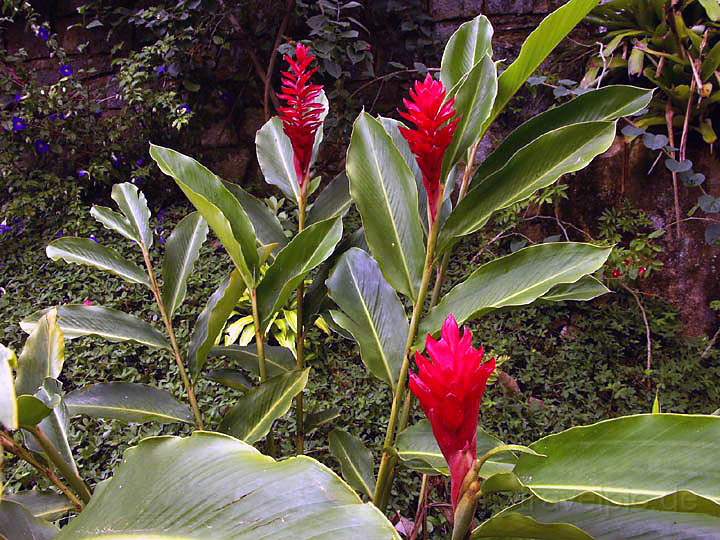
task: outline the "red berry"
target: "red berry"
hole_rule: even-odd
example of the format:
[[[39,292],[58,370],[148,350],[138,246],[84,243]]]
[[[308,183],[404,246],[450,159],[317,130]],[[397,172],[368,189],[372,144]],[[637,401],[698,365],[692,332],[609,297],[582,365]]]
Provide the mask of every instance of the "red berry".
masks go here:
[[[612,270],[612,274],[611,274],[613,278],[618,278],[622,276],[623,275],[621,270],[618,268],[616,268]]]
[[[638,275],[641,277],[643,277],[647,271],[647,268],[643,266],[644,267],[640,267],[638,271]]]

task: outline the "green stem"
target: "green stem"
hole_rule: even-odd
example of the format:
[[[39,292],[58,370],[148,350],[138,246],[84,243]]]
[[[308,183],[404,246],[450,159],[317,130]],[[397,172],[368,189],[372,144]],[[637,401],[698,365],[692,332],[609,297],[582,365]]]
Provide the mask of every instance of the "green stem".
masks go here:
[[[255,330],[255,340],[257,349],[258,363],[258,368],[261,384],[267,381],[268,377],[265,350],[265,337],[260,318],[257,294],[257,289],[253,288],[250,292],[252,309],[253,322]],[[271,429],[267,436],[268,452],[271,457],[276,456],[276,447],[274,437]]]
[[[77,472],[66,462],[64,458],[40,428],[37,426],[31,430],[40,445],[43,449],[49,461],[57,468],[73,489],[77,493],[84,503],[89,502],[91,495],[91,491]]]
[[[296,347],[296,365],[298,370],[305,370],[304,345],[303,304],[304,296],[304,283],[301,282],[296,291],[296,314],[297,324]],[[304,393],[302,390],[296,397],[296,453],[299,455],[304,454],[304,442],[305,437],[304,426]],[[306,175],[303,185],[298,203],[298,233],[302,232],[305,227],[306,199],[306,187],[309,180],[309,175]]]

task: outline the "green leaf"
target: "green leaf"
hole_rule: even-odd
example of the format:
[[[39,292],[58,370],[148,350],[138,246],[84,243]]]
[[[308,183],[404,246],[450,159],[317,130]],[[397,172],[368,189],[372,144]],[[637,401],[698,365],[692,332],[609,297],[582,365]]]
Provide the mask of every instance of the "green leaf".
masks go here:
[[[522,483],[541,499],[551,503],[566,500],[586,492],[593,492],[616,504],[633,504],[644,503],[679,490],[688,490],[700,496],[720,501],[720,473],[714,455],[715,442],[720,436],[720,417],[697,415],[663,414],[644,414],[613,419],[586,426],[577,427],[543,438],[530,447],[548,457],[542,458],[525,455],[520,457],[514,472]]]
[[[171,319],[175,311],[184,301],[187,289],[187,280],[199,255],[200,249],[206,239],[208,232],[207,223],[198,212],[193,212],[180,221],[167,240],[162,268],[163,285],[162,290],[162,300]]]
[[[717,21],[720,20],[720,3],[716,0],[699,0],[699,3],[702,5],[706,12],[708,17],[713,21]]]
[[[464,23],[452,34],[445,47],[442,58],[441,64],[440,79],[448,90],[453,89],[458,82],[486,55],[492,55],[492,43],[493,29],[491,23],[485,16],[480,15],[469,21]]]
[[[451,144],[446,151],[443,163],[441,178],[445,178],[455,164],[465,160],[468,149],[479,140],[483,133],[483,126],[491,112],[497,91],[498,82],[495,64],[487,53],[471,70],[463,80],[449,94],[449,98],[456,98],[455,108],[459,117],[461,118]]]
[[[308,214],[307,223],[312,224],[328,219],[344,215],[352,204],[352,200],[349,189],[349,181],[344,171],[334,177],[327,186],[323,189],[315,200]]]
[[[239,370],[227,369],[216,369],[208,372],[205,376],[208,379],[214,382],[224,385],[224,386],[245,392],[252,387],[252,383],[244,373]]]
[[[21,505],[35,517],[51,521],[58,519],[74,508],[73,504],[64,496],[50,491],[27,490],[11,494],[4,494],[4,499]]]
[[[26,341],[23,349],[19,357],[15,383],[15,391],[17,395],[34,395],[38,388],[42,386],[47,377],[57,378],[61,371],[65,357],[64,352],[65,348],[63,331],[58,323],[58,310],[54,308],[44,313],[39,319]]]
[[[259,263],[259,259],[256,247],[256,235],[249,217],[236,197],[226,188],[218,177],[197,161],[174,150],[151,144],[150,154],[164,173],[172,177],[186,196],[203,216],[230,256],[248,287],[254,286]]]
[[[556,285],[540,298],[543,300],[553,302],[570,301],[588,301],[610,292],[606,286],[595,277],[588,275],[581,278],[576,282],[572,283]]]
[[[229,358],[241,368],[259,377],[259,362],[257,352],[256,344],[251,344],[247,346],[232,345],[221,347],[213,347],[210,352],[211,357],[225,356]],[[268,375],[272,377],[294,370],[296,367],[296,361],[291,351],[285,347],[265,345],[265,356]]]
[[[119,233],[126,238],[137,243],[140,246],[141,240],[137,232],[130,223],[128,219],[122,214],[104,206],[92,206],[90,214],[108,229]]]
[[[143,384],[118,382],[92,384],[71,392],[63,398],[71,416],[84,415],[94,418],[112,419],[124,422],[141,423],[149,422],[168,423],[182,422],[192,423],[193,419],[191,411],[187,405],[178,401],[168,391]]]
[[[20,504],[9,500],[0,500],[0,537],[10,540],[51,540],[55,538],[58,533],[58,529],[52,524],[33,515],[30,511]]]
[[[252,444],[262,439],[270,430],[274,421],[284,415],[289,409],[295,396],[303,391],[307,383],[310,368],[300,371],[291,371],[272,378],[258,386],[253,388],[243,395],[224,417],[219,427],[219,431],[227,433]]]
[[[418,336],[438,332],[450,312],[454,314],[459,324],[500,308],[526,305],[545,295],[556,286],[567,283],[575,283],[581,278],[596,271],[605,263],[612,249],[584,243],[560,242],[531,246],[487,263],[476,270],[463,282],[452,288],[421,322]]]
[[[19,426],[27,428],[32,428],[38,424],[52,412],[52,409],[44,404],[40,399],[32,395],[19,395],[17,398],[17,421]]]
[[[441,249],[446,249],[458,238],[476,231],[485,225],[494,213],[529,197],[536,191],[552,184],[562,175],[582,169],[595,157],[608,149],[615,138],[615,124],[611,122],[589,122],[570,125],[546,133],[521,149],[510,158],[506,164],[470,191],[452,212],[443,227],[440,241]]]
[[[634,540],[675,540],[679,538],[714,538],[720,529],[720,504],[686,491],[680,491],[640,505],[617,506],[596,495],[590,494],[581,495],[570,500],[552,504],[533,497],[504,510],[481,525],[473,531],[472,538],[525,538],[555,540],[613,540],[627,537],[631,533]]]
[[[720,66],[720,42],[717,42],[706,54],[701,66],[701,77],[703,81],[707,81],[715,72]]]
[[[431,426],[428,420],[424,419],[407,428],[398,435],[396,446],[397,454],[401,461],[408,467],[426,474],[441,474],[449,477],[449,471],[447,463],[441,452],[433,434]],[[480,473],[483,478],[499,473],[511,471],[515,460],[511,453],[490,458],[483,466]],[[503,442],[486,432],[478,425],[478,455],[481,456],[491,450],[502,446]]]
[[[332,455],[337,459],[340,464],[343,478],[354,488],[372,499],[375,489],[375,482],[373,458],[372,452],[366,448],[362,440],[340,429],[333,429],[329,435],[329,448]]]
[[[336,407],[330,407],[323,410],[307,413],[304,416],[303,426],[306,434],[313,430],[329,423],[340,416],[340,410]]]
[[[118,276],[132,283],[138,283],[150,287],[150,281],[144,270],[124,257],[114,250],[99,244],[87,238],[69,237],[64,237],[53,241],[46,247],[46,255],[54,261],[61,259],[68,263],[90,266]]]
[[[368,245],[373,255],[379,262],[387,281],[398,291],[414,300],[417,295],[421,279],[425,253],[422,227],[418,211],[418,196],[414,175],[400,152],[380,122],[363,111],[355,121],[347,156],[346,169],[350,182],[350,192],[362,218]]]
[[[574,99],[535,116],[514,130],[500,145],[479,167],[473,179],[473,185],[479,185],[489,176],[503,167],[516,152],[544,134],[556,129],[574,124],[598,121],[611,121],[634,114],[648,106],[654,90],[624,85],[612,85],[590,91]]]
[[[206,361],[208,354],[214,345],[226,322],[246,288],[239,272],[235,270],[230,275],[211,295],[206,306],[200,314],[193,328],[188,349],[188,360],[192,374],[196,376],[200,373]]]
[[[266,182],[279,188],[285,196],[297,203],[301,198],[300,188],[294,163],[294,154],[291,142],[283,129],[282,123],[279,117],[274,116],[262,126],[256,135],[255,142],[258,162]]]
[[[72,339],[83,336],[96,336],[116,342],[131,341],[156,348],[170,348],[169,344],[164,335],[144,321],[136,317],[117,310],[101,306],[87,306],[80,304],[70,304],[57,307],[58,315],[58,321],[65,338]],[[50,310],[45,309],[35,313],[22,320],[20,326],[26,332],[30,333],[36,328],[38,320]]]
[[[142,249],[149,250],[153,242],[153,234],[150,225],[150,214],[144,194],[134,185],[128,182],[113,185],[111,196],[116,203],[129,224],[132,235],[135,239],[139,239],[138,243]]]
[[[384,540],[400,538],[386,518],[371,504],[362,504],[358,496],[328,468],[305,455],[277,461],[261,454],[249,445],[225,435],[196,431],[190,438],[164,437],[149,438],[127,451],[114,476],[94,496],[84,511],[62,530],[58,540],[86,540],[107,537],[121,537],[126,540],[181,540],[202,538],[216,540],[256,539],[291,540],[333,540],[343,538],[362,538],[366,540]]]
[[[510,100],[524,83],[536,70],[553,50],[588,13],[598,4],[598,0],[570,0],[543,20],[524,42],[517,58],[500,76],[498,82],[498,92],[491,117],[488,121],[488,126],[500,114]]]
[[[331,311],[332,318],[340,326],[352,334],[359,346],[362,361],[374,376],[394,387],[397,381],[404,356],[409,326],[405,310],[395,291],[385,280],[376,261],[365,252],[357,248],[351,248],[341,256],[326,283],[330,296],[342,311]]]
[[[15,353],[0,343],[0,424],[10,431],[15,431],[18,427],[18,410],[15,390],[11,366],[16,363]]]
[[[312,225],[296,235],[287,246],[278,253],[274,262],[267,270],[257,288],[258,306],[262,328],[266,329],[275,313],[284,306],[291,294],[304,280],[308,273],[330,256],[342,236],[342,218],[333,218]]]
[[[223,181],[223,185],[235,196],[245,211],[253,225],[259,241],[264,245],[277,244],[282,247],[288,243],[288,239],[280,222],[276,216],[265,203],[248,192],[238,185],[227,181]]]

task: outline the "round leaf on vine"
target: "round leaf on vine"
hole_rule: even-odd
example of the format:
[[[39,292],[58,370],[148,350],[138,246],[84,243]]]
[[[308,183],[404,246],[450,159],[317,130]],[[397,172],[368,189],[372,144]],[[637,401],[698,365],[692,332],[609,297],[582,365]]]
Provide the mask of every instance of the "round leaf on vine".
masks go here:
[[[659,150],[663,148],[668,144],[668,140],[667,136],[661,134],[657,135],[650,133],[645,133],[643,136],[643,144],[648,148],[652,150]]]
[[[685,160],[679,161],[675,159],[671,158],[666,158],[665,163],[666,167],[671,171],[677,173],[688,172],[692,170],[692,166],[693,164],[691,160]]]
[[[701,196],[698,200],[698,204],[703,211],[707,213],[716,213],[720,212],[720,199],[714,197],[706,194]]]

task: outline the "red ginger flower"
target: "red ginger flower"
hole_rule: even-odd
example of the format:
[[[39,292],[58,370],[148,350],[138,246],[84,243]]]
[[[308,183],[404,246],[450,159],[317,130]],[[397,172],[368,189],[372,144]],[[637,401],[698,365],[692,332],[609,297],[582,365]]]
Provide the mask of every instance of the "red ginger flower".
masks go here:
[[[284,131],[291,141],[294,154],[294,163],[299,184],[302,186],[307,179],[309,171],[316,132],[322,124],[321,115],[324,111],[323,105],[316,101],[323,89],[322,85],[310,84],[310,79],[318,68],[307,69],[316,57],[310,52],[310,48],[300,43],[296,47],[295,58],[285,54],[284,59],[289,64],[289,71],[282,71],[282,90],[277,96],[285,102],[285,106],[278,109],[280,118],[283,124]]]
[[[422,172],[424,185],[427,193],[430,213],[432,221],[436,219],[441,193],[441,171],[444,155],[451,142],[460,118],[451,119],[457,114],[454,108],[455,98],[445,102],[446,90],[442,82],[433,79],[429,73],[424,81],[416,81],[414,86],[410,91],[410,99],[402,99],[407,111],[398,111],[402,117],[416,125],[414,128],[400,128],[402,134],[408,142]]]
[[[431,424],[434,435],[450,469],[453,509],[458,504],[463,480],[477,459],[477,429],[480,407],[488,380],[496,366],[495,358],[483,363],[484,348],[476,349],[472,346],[472,333],[466,326],[463,330],[462,338],[454,314],[449,314],[442,328],[442,335],[439,341],[428,335],[426,339],[426,347],[431,359],[416,352],[416,362],[420,372],[410,372],[410,388],[418,398],[423,409]]]

